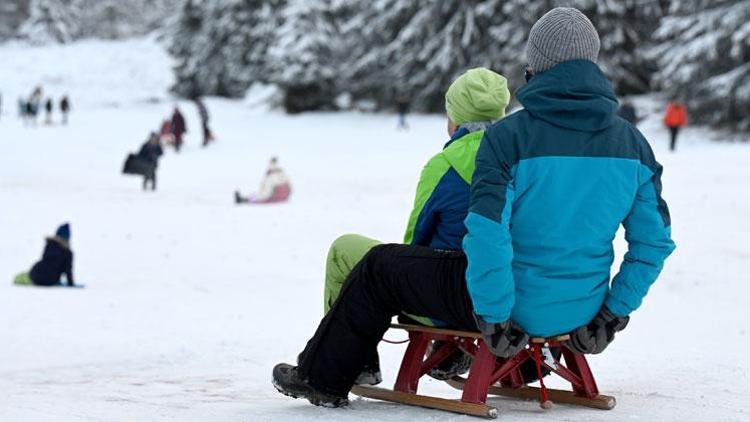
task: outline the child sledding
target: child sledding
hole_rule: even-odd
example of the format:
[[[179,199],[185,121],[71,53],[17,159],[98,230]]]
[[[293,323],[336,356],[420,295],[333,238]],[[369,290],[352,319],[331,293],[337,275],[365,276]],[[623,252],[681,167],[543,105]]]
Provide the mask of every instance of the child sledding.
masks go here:
[[[291,194],[291,185],[288,177],[281,167],[279,166],[277,157],[272,157],[270,161],[259,189],[256,193],[248,196],[244,196],[238,191],[234,191],[234,199],[236,204],[266,204],[286,202],[289,198]]]
[[[47,237],[43,253],[42,258],[31,267],[30,271],[18,274],[14,280],[14,284],[19,285],[28,285],[48,287],[66,286],[69,287],[81,287],[75,284],[72,267],[73,267],[73,253],[70,246],[70,227],[68,222],[58,227],[54,236]]]
[[[596,64],[600,45],[598,34],[589,20],[577,9],[557,7],[541,18],[530,31],[527,49],[530,82],[516,92],[523,109],[486,128],[471,168],[471,183],[461,251],[411,244],[388,244],[372,246],[351,268],[340,291],[295,365],[279,364],[273,369],[273,386],[284,395],[308,399],[313,404],[330,407],[346,406],[350,390],[370,397],[491,417],[497,416],[485,403],[488,392],[507,387],[519,393],[527,382],[516,370],[525,362],[532,362],[541,378],[544,370],[555,372],[572,383],[569,401],[563,393],[548,394],[543,384],[539,390],[546,408],[551,400],[609,408],[614,404],[605,396],[600,397],[583,355],[601,353],[628,324],[630,314],[638,308],[674,247],[671,239],[669,210],[661,195],[661,168],[642,133],[616,115],[617,103],[611,84]],[[377,357],[377,345],[390,326],[393,315],[414,315],[461,334],[437,331],[432,338],[417,334],[429,329],[411,328],[411,340],[394,391],[354,385],[363,370]],[[451,379],[465,393],[452,407],[439,399],[416,396],[417,378],[451,353],[435,350],[425,363],[422,359],[428,343],[436,339],[449,343],[474,357],[466,383]],[[629,249],[617,274],[610,281],[610,269],[614,259],[612,242],[620,225],[624,226]],[[550,351],[553,346],[561,350],[565,364]]]

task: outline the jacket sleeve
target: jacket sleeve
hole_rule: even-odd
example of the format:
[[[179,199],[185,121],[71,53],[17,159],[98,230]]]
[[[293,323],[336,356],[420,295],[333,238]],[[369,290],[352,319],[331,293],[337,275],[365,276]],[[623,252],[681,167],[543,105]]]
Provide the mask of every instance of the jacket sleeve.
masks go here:
[[[488,323],[500,323],[509,320],[515,300],[515,287],[512,270],[513,252],[509,224],[513,199],[513,190],[511,172],[513,160],[485,133],[477,154],[472,182],[469,214],[465,221],[467,233],[462,243],[468,260],[466,276],[468,290],[473,303],[475,314]]]
[[[618,273],[613,280],[605,304],[615,315],[626,316],[639,307],[649,288],[655,282],[661,271],[665,260],[675,248],[671,235],[671,224],[668,208],[661,196],[661,179],[662,167],[654,160],[648,165],[642,165],[639,174],[640,183],[633,206],[623,223],[628,249]]]

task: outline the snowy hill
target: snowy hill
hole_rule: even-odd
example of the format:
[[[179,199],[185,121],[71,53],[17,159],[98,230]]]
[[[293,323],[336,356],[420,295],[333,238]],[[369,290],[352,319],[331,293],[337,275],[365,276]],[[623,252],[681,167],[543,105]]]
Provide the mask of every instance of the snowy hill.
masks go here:
[[[140,192],[140,180],[119,175],[123,160],[172,109],[165,93],[171,83],[170,62],[152,39],[110,43],[88,42],[23,50],[19,45],[0,46],[0,56],[12,65],[0,67],[5,112],[0,119],[0,202],[3,208],[0,229],[0,421],[178,420],[183,421],[296,421],[405,420],[470,421],[470,417],[358,399],[348,409],[326,410],[280,396],[269,383],[273,364],[293,361],[318,323],[322,310],[323,264],[328,245],[339,233],[356,232],[393,242],[401,239],[421,165],[445,142],[444,120],[439,116],[412,116],[410,132],[396,132],[394,115],[312,113],[293,117],[249,107],[243,102],[214,99],[207,101],[219,142],[204,150],[199,147],[197,113],[191,104],[183,103],[189,131],[186,148],[179,156],[169,151],[160,164],[158,192]],[[750,393],[750,324],[747,317],[750,216],[747,182],[750,178],[750,144],[725,141],[720,133],[693,127],[686,129],[676,154],[667,152],[667,132],[660,125],[658,98],[646,97],[637,102],[648,117],[641,126],[665,168],[664,193],[673,214],[673,232],[678,248],[640,310],[605,354],[591,358],[601,391],[617,396],[618,408],[609,412],[558,406],[544,414],[536,404],[494,399],[505,421],[663,421],[748,420],[745,404]],[[71,221],[77,279],[88,286],[81,290],[22,288],[9,285],[13,275],[28,268],[41,252],[43,240],[61,221]],[[13,99],[39,82],[51,93],[69,92],[76,104],[70,126],[24,128],[14,115]],[[290,204],[262,207],[237,207],[230,202],[233,189],[254,190],[270,155],[277,154],[293,180],[294,192]],[[404,346],[380,346],[387,386],[393,381]],[[440,382],[424,382],[425,392],[450,396],[455,391]],[[402,339],[403,333],[391,332],[389,338]]]
[[[45,96],[51,96],[56,99],[67,93],[71,96],[73,107],[113,107],[165,100],[168,96],[167,89],[173,82],[171,70],[172,61],[162,47],[151,37],[116,41],[89,40],[58,46],[32,46],[19,42],[8,43],[0,47],[5,65],[0,67],[0,92],[3,96],[6,113],[15,113],[15,101],[20,97],[27,98],[35,86],[42,86]]]

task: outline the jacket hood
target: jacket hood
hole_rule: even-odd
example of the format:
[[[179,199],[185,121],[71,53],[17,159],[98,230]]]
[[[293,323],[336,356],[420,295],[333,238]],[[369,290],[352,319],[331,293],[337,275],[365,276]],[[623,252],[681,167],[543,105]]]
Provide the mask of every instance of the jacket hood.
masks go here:
[[[557,126],[587,132],[600,131],[612,125],[615,119],[618,103],[610,82],[595,63],[587,60],[573,60],[558,64],[549,70],[532,77],[528,84],[517,90],[517,97],[526,110],[535,117]]]

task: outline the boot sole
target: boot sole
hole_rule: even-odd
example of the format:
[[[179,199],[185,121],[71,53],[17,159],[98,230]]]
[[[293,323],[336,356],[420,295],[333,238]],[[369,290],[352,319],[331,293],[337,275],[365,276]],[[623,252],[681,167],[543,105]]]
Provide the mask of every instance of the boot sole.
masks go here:
[[[320,399],[306,395],[302,393],[296,394],[284,389],[279,385],[275,379],[272,380],[272,384],[277,391],[285,396],[290,397],[296,399],[303,398],[308,400],[312,404],[316,406],[328,408],[336,408],[343,407],[348,405],[348,400],[344,401],[345,402],[339,404],[321,401]]]

